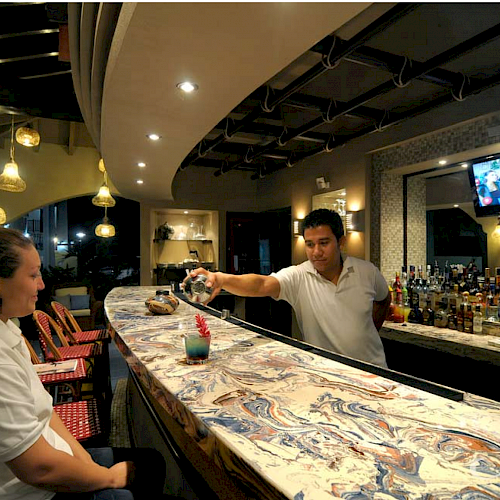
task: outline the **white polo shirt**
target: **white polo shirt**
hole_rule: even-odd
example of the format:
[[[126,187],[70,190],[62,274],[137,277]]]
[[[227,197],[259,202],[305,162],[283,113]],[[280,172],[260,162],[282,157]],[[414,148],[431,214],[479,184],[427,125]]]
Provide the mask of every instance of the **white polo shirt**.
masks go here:
[[[39,489],[22,482],[14,475],[5,463],[19,456],[34,444],[42,435],[51,446],[72,455],[70,445],[58,435],[49,425],[53,409],[52,399],[41,383],[32,365],[29,352],[21,335],[20,329],[9,320],[6,324],[0,320],[0,499],[5,500],[46,500],[52,498],[56,493]]]
[[[380,301],[386,298],[388,293],[387,283],[376,266],[367,261],[347,256],[343,264],[343,269],[336,285],[319,274],[309,260],[299,265],[288,267],[270,275],[277,278],[280,284],[280,293],[278,300],[286,300],[294,309],[304,341],[318,347],[350,357],[380,366],[387,367],[383,346],[378,332],[373,322],[372,314],[374,301]]]

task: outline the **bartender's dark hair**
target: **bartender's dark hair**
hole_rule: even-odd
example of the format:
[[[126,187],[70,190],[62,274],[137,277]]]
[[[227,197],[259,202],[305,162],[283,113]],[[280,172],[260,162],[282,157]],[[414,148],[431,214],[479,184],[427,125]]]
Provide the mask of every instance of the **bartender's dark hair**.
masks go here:
[[[323,225],[330,227],[338,242],[344,234],[344,230],[342,220],[339,214],[332,210],[321,208],[323,209],[318,209],[311,212],[306,216],[303,222],[302,232],[303,236],[305,231],[308,228],[314,228]]]
[[[0,228],[0,278],[11,278],[21,263],[21,258],[18,248],[26,249],[33,245],[33,242],[19,231],[7,228]],[[0,296],[0,311],[1,309],[2,301]]]

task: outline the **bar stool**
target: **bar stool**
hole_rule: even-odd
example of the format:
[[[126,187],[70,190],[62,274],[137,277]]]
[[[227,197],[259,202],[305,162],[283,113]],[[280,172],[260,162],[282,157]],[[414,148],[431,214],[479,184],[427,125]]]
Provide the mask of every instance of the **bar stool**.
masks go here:
[[[107,419],[101,419],[101,425],[107,429],[109,422],[109,414],[112,397],[112,393],[108,349],[100,343],[95,343],[81,344],[70,346],[62,331],[53,318],[43,311],[35,310],[33,316],[38,330],[40,343],[44,353],[45,361],[84,358],[88,364],[87,370],[92,381],[92,391],[94,395],[98,400]],[[61,347],[57,347],[53,339],[53,330],[61,343]]]
[[[45,361],[83,358],[89,361],[92,367],[91,357],[92,358],[102,355],[102,346],[98,344],[85,344],[70,346],[67,340],[53,318],[43,311],[35,310],[33,315],[38,331],[40,344],[44,354]],[[61,344],[61,347],[57,347],[53,339],[52,329],[55,332]]]
[[[77,358],[75,370],[66,372],[43,374],[38,374],[40,380],[47,390],[52,395],[55,405],[59,402],[58,397],[69,395],[72,401],[80,400],[82,396],[82,383],[87,377],[87,372],[85,362],[83,358]],[[31,360],[34,365],[38,365],[42,364],[38,356],[30,342],[22,335],[29,352]],[[67,390],[60,390],[61,387]]]
[[[62,304],[56,301],[52,301],[51,306],[56,318],[56,320],[63,332],[68,338],[70,344],[77,344],[90,343],[98,341],[110,341],[110,336],[108,330],[104,329],[100,329],[83,331],[71,312]]]
[[[57,405],[54,406],[54,410],[61,419],[66,427],[78,442],[82,442],[97,439],[104,436],[104,432],[102,428],[96,399],[85,400]]]

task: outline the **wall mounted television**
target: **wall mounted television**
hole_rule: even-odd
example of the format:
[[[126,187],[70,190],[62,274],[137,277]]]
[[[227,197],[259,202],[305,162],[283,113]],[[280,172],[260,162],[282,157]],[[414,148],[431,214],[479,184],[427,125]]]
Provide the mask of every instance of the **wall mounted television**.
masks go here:
[[[474,208],[477,217],[500,215],[500,154],[479,158],[474,160],[469,164],[468,169],[469,178],[471,186]]]

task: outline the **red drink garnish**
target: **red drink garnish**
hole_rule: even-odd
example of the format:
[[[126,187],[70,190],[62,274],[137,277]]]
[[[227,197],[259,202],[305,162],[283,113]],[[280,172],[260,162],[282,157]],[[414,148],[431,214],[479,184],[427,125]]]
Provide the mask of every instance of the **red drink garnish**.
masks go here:
[[[196,321],[196,325],[198,329],[200,336],[204,337],[208,337],[211,335],[206,322],[205,318],[198,314],[197,313],[195,317]]]

